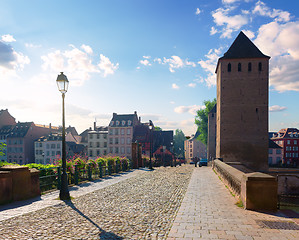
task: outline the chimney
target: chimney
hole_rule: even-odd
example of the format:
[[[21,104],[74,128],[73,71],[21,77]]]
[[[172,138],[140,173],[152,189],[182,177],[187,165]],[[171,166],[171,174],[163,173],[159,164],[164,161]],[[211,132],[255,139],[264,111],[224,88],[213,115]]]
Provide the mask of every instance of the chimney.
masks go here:
[[[134,114],[137,115],[137,111],[134,111]]]
[[[96,131],[96,122],[94,122],[94,131]]]
[[[139,123],[141,123],[141,117],[139,117]]]
[[[116,117],[117,113],[113,113],[113,118]]]

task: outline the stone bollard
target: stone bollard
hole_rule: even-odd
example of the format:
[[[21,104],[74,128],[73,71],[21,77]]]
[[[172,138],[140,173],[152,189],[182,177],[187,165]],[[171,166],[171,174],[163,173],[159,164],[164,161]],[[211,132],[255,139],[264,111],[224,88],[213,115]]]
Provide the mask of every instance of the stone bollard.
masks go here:
[[[3,204],[5,204],[10,202],[13,200],[12,195],[12,179],[11,172],[7,171],[0,171],[0,205]]]
[[[277,183],[276,178],[270,175],[258,172],[254,172],[252,173],[244,174],[242,179],[241,186],[241,199],[245,208],[251,210],[277,210]]]

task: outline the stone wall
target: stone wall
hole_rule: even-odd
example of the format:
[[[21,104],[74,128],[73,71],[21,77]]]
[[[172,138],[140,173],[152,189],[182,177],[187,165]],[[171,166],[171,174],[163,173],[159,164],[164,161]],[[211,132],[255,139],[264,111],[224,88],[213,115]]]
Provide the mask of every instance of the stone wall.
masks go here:
[[[41,194],[40,190],[39,177],[39,171],[34,169],[29,169],[28,167],[18,166],[5,166],[0,168],[0,204],[4,204],[10,202],[23,200],[35,197]]]
[[[277,210],[277,183],[276,178],[270,175],[258,172],[249,173],[245,173],[219,160],[213,160],[213,168],[222,178],[225,184],[227,184],[234,194],[236,194],[238,198],[242,200],[245,209],[258,210]]]

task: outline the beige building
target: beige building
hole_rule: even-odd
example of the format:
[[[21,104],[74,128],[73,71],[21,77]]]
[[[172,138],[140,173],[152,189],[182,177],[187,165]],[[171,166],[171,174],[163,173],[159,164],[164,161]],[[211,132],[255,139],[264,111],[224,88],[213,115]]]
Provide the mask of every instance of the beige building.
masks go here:
[[[222,158],[224,162],[240,162],[247,167],[256,171],[267,171],[268,167],[268,93],[269,59],[271,58],[263,54],[250,40],[242,31],[235,40],[227,52],[218,61],[216,70],[217,76],[217,122],[216,145],[216,158]]]
[[[88,157],[94,159],[95,159],[98,157],[107,155],[108,151],[108,127],[95,127],[95,130],[92,130],[88,132]]]
[[[201,159],[202,158],[207,158],[207,152],[206,145],[197,139],[196,138],[198,137],[199,133],[197,132],[196,134],[191,136],[191,138],[184,141],[185,157],[186,162],[189,163],[192,161]]]

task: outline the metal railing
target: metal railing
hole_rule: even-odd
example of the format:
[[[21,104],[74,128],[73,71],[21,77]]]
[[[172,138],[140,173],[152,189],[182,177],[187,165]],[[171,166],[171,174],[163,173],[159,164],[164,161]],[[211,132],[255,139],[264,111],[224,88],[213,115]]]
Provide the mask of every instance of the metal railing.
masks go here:
[[[69,185],[77,185],[85,181],[91,181],[109,176],[110,175],[117,174],[120,172],[124,172],[132,169],[132,165],[131,161],[127,162],[120,162],[118,161],[114,164],[103,164],[100,162],[96,164],[91,163],[83,165],[79,165],[75,164],[73,173],[68,171],[68,181]],[[61,167],[55,167],[49,168],[39,169],[40,173],[40,186],[41,192],[43,192],[54,189],[60,189],[61,181]]]

